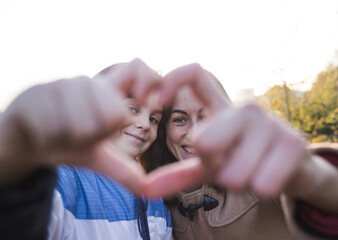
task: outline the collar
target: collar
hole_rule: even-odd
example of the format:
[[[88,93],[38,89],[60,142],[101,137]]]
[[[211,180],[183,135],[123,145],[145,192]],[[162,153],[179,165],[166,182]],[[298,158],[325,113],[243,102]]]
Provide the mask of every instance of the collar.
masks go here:
[[[254,194],[249,191],[241,192],[240,193],[229,191],[225,192],[220,192],[211,186],[203,183],[202,187],[194,191],[187,193],[181,193],[177,196],[179,200],[182,204],[184,208],[188,208],[189,204],[194,204],[200,202],[204,200],[204,196],[207,195],[217,200],[219,204],[217,207],[209,211],[206,211],[205,214],[208,219],[209,224],[214,227],[223,226],[229,224],[237,219],[249,210],[259,202],[259,200]]]

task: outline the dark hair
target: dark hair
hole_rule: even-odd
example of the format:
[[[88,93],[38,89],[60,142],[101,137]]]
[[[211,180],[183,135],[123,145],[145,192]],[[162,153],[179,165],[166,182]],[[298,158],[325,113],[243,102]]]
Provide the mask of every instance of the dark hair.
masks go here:
[[[177,160],[172,154],[169,150],[166,143],[166,126],[169,120],[171,113],[172,108],[168,107],[163,111],[162,118],[159,124],[157,133],[157,137],[154,142],[139,158],[140,162],[147,172],[149,172],[161,166],[177,161]]]
[[[157,138],[148,150],[140,156],[139,160],[147,172],[149,172],[161,166],[178,161],[169,150],[167,146],[166,141],[167,136],[166,131],[167,126],[172,110],[172,105],[163,111],[162,119],[159,125],[158,130]],[[225,90],[220,82],[213,74],[206,70],[206,71],[211,77],[215,82],[218,89],[222,91],[226,98],[230,100]]]
[[[155,169],[161,166],[178,161],[170,151],[167,146],[166,140],[167,136],[166,132],[169,119],[171,115],[172,111],[172,105],[164,110],[160,124],[159,123],[157,138],[148,150],[139,157],[140,162],[147,172],[150,172]],[[220,82],[213,74],[208,71],[205,71],[209,74],[216,84],[217,88],[222,92],[227,100],[231,101],[226,92],[224,88]],[[164,202],[168,207],[175,206],[179,203],[178,198],[174,197],[164,199]],[[214,186],[218,192],[220,191],[218,186]]]

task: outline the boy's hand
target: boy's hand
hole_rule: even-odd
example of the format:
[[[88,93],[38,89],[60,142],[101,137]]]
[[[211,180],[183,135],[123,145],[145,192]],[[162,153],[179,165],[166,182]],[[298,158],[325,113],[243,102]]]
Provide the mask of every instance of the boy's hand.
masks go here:
[[[89,167],[107,174],[126,185],[137,192],[143,173],[134,161],[124,161],[130,158],[105,147],[103,143],[114,131],[119,130],[128,124],[129,114],[122,101],[125,95],[132,93],[134,97],[140,99],[158,85],[161,77],[140,60],[136,59],[129,63],[121,64],[114,71],[110,71],[102,76],[103,80],[92,79],[83,76],[72,79],[57,81],[33,87],[20,94],[1,116],[0,121],[0,183],[5,185],[21,178],[37,167],[42,165],[54,167],[61,163],[66,163]]]

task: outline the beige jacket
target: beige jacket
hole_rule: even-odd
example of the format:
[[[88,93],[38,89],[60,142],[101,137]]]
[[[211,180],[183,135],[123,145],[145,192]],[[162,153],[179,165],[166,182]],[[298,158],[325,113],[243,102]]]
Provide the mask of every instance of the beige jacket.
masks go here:
[[[182,202],[183,207],[187,208],[189,204],[193,204],[203,200],[205,195],[212,197],[218,201],[218,206],[212,210],[206,211],[202,207],[195,211],[194,217],[192,221],[182,215],[177,206],[171,208],[174,238],[180,240],[214,240],[225,239],[234,240],[238,239],[249,240],[272,240],[276,239],[280,240],[293,239],[317,239],[301,230],[294,221],[293,216],[295,205],[293,200],[284,195],[281,198],[264,201],[258,198],[251,192],[238,193],[232,192],[221,192],[210,186],[204,184],[202,187],[195,191],[188,193],[182,193],[178,195],[178,199]]]

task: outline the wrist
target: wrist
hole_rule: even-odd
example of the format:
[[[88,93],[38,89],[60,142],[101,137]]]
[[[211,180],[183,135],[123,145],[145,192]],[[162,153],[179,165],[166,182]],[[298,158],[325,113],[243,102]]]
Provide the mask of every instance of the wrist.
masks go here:
[[[11,117],[5,113],[1,114],[0,121],[0,186],[9,186],[15,184],[30,173],[35,168],[33,163],[30,159],[30,154],[24,149],[28,149],[28,145],[24,143],[23,138],[18,135],[18,131],[19,127],[15,125],[16,121]]]
[[[338,188],[338,172],[335,166],[330,163],[320,156],[316,155],[312,155],[310,159],[304,162],[304,165],[300,169],[296,176],[290,183],[285,193],[294,198],[300,199],[328,213],[338,213],[338,207],[336,203],[338,202],[338,192],[334,190]],[[335,159],[338,156],[338,155],[335,155]]]
[[[316,190],[318,187],[320,180],[316,174],[313,174],[316,170],[314,162],[314,158],[318,157],[317,156],[311,155],[308,159],[304,160],[292,179],[289,182],[284,191],[286,194],[293,198],[302,199],[302,200],[311,199],[313,195],[317,194],[316,193]]]

